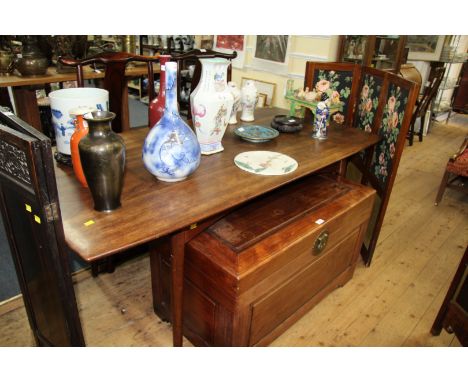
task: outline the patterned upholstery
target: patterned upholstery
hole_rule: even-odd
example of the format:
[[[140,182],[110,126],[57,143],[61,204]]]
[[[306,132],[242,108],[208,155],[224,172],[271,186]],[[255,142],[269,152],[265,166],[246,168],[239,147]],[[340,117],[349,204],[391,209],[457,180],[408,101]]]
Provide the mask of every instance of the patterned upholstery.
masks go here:
[[[352,83],[353,71],[317,70],[314,74],[313,84],[315,89],[318,90],[324,89],[330,92],[331,98],[343,102],[342,112],[338,111],[331,115],[329,118],[339,124],[343,124],[345,120],[345,115],[347,114]]]
[[[380,125],[378,134],[382,137],[381,141],[375,148],[371,164],[371,171],[382,186],[385,186],[392,171],[393,161],[395,155],[397,142],[405,114],[405,109],[408,102],[409,88],[402,88],[394,83],[390,83],[387,91],[386,102],[384,109],[382,121]]]
[[[318,96],[323,96],[324,92],[330,100],[330,121],[339,124],[345,124],[349,126],[353,123],[354,107],[356,101],[361,70],[361,66],[353,63],[313,62],[309,60],[306,64],[306,70],[304,84],[304,88],[308,88],[315,91]]]
[[[447,165],[447,171],[460,176],[468,177],[468,148],[466,148],[461,155],[460,155],[453,161],[449,161]]]
[[[435,203],[437,206],[442,199],[446,188],[449,188],[466,193],[468,196],[468,189],[466,186],[466,177],[468,177],[468,136],[466,136],[460,148],[449,160],[446,166],[444,174],[442,178],[436,198]]]
[[[357,101],[354,123],[356,127],[379,135],[381,139],[374,148],[370,148],[354,156],[351,161],[361,177],[361,183],[372,186],[377,192],[380,202],[375,204],[374,208],[375,218],[370,222],[364,243],[361,252],[365,262],[368,266],[372,259],[382,225],[406,138],[413,110],[419,90],[419,85],[413,82],[404,79],[394,74],[371,68],[366,67],[362,69],[360,95],[356,95]],[[349,176],[357,175],[350,172]]]
[[[355,126],[369,133],[373,131],[376,118],[380,95],[384,79],[384,76],[380,76],[369,73],[363,74],[362,84],[357,107],[356,114]]]

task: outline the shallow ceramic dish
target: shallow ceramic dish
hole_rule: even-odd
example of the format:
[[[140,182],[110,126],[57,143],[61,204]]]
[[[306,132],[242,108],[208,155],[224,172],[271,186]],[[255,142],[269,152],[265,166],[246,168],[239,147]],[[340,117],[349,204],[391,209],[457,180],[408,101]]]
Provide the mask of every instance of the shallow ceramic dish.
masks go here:
[[[296,160],[288,156],[278,152],[266,151],[249,151],[247,152],[243,152],[237,155],[234,159],[236,166],[245,171],[256,174],[263,175],[284,175],[292,172],[296,170],[298,166],[298,164]]]
[[[255,143],[267,142],[277,137],[280,134],[276,130],[266,126],[254,125],[244,125],[234,129],[234,133],[245,140]]]

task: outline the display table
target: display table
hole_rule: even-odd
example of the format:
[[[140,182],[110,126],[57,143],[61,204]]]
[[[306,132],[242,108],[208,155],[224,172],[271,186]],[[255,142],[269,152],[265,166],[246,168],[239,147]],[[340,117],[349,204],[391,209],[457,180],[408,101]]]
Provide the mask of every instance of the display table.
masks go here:
[[[33,76],[22,76],[14,75],[0,76],[0,87],[12,87],[17,116],[27,123],[42,132],[39,110],[36,97],[36,90],[41,88],[46,84],[69,81],[77,81],[76,70],[69,73],[57,73],[56,67],[49,67],[45,75]],[[148,70],[146,65],[141,66],[128,66],[125,73],[127,78],[137,77],[147,75]],[[104,70],[100,71],[94,71],[89,65],[84,68],[84,79],[95,79],[104,78]],[[123,101],[123,109],[128,110],[128,95],[125,90]],[[122,122],[124,127],[128,127],[129,123],[128,112]],[[154,73],[159,73],[159,66],[153,66]]]
[[[167,183],[156,180],[144,167],[141,157],[143,141],[149,130],[145,128],[133,129],[121,134],[126,144],[127,159],[122,198],[122,207],[110,213],[101,213],[93,210],[93,202],[89,190],[81,187],[70,168],[56,165],[56,175],[66,241],[71,249],[87,261],[93,261],[148,242],[170,235],[172,262],[172,309],[175,346],[182,344],[182,308],[184,253],[185,244],[222,214],[248,201],[306,176],[337,162],[344,161],[351,156],[379,142],[378,136],[365,133],[358,129],[342,127],[330,127],[327,141],[318,141],[311,138],[312,126],[308,124],[297,134],[282,134],[273,141],[257,144],[244,141],[233,133],[234,128],[240,124],[229,126],[223,139],[224,152],[209,156],[202,156],[200,167],[187,179],[181,182]],[[234,157],[243,151],[262,150],[276,151],[292,157],[300,164],[294,172],[280,176],[261,176],[245,172],[234,165]],[[275,108],[269,109],[257,110],[255,124],[269,125],[274,115],[285,114],[285,110]]]

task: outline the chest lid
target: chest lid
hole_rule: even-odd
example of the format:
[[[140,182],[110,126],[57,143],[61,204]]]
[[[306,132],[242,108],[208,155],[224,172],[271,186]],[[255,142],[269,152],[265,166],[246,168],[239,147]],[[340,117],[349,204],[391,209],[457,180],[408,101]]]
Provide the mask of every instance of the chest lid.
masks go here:
[[[350,184],[340,183],[321,176],[313,176],[276,190],[261,198],[253,201],[236,210],[214,224],[207,229],[208,233],[227,246],[234,252],[238,253],[254,245],[261,240],[313,211],[318,209],[345,194],[351,190]]]

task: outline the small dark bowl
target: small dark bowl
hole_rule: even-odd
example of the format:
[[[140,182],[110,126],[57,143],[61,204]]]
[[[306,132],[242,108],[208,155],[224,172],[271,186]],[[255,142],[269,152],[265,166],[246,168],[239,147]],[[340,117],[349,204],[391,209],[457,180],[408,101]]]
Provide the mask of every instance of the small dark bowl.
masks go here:
[[[303,125],[301,124],[290,125],[286,124],[281,124],[277,123],[273,120],[271,123],[271,127],[283,133],[293,133],[299,131],[303,128]]]
[[[293,133],[298,131],[302,129],[303,125],[302,126],[303,119],[297,117],[285,115],[276,115],[273,119],[271,123],[271,127],[281,132],[286,133]]]
[[[304,119],[293,116],[283,115],[276,115],[273,120],[276,124],[281,125],[298,125],[303,123],[303,120]]]

